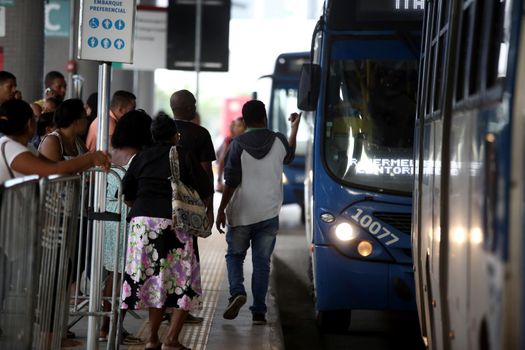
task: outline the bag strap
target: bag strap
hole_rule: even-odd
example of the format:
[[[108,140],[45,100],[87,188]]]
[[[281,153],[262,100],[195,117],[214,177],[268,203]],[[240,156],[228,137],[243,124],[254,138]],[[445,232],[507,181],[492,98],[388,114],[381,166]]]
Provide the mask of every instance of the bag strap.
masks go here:
[[[7,161],[7,159],[5,153],[5,148],[8,141],[6,140],[2,145],[2,153],[5,164],[10,175],[13,180],[15,178],[14,174]]]
[[[178,153],[176,147],[177,146],[172,146],[170,150],[169,159],[170,157],[170,166],[172,175],[171,178],[172,182],[179,182],[180,180],[179,165],[179,160]]]

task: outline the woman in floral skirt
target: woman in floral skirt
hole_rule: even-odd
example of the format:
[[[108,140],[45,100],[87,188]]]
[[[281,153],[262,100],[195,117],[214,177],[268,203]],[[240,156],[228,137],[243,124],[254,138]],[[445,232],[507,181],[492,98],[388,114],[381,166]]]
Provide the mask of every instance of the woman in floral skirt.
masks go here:
[[[123,181],[125,201],[132,206],[129,216],[130,222],[125,273],[122,289],[122,309],[149,308],[150,337],[145,349],[188,349],[179,342],[178,337],[188,311],[201,307],[201,288],[199,259],[193,236],[186,232],[172,229],[171,191],[169,153],[171,146],[177,144],[178,136],[174,120],[167,116],[159,116],[152,122],[151,129],[155,144],[137,155],[132,161]],[[187,185],[193,187],[208,206],[208,215],[213,223],[213,217],[211,201],[213,190],[212,184],[197,159],[183,147],[178,146],[181,180]],[[164,345],[158,339],[158,332],[163,314],[167,307],[173,309],[168,333]]]

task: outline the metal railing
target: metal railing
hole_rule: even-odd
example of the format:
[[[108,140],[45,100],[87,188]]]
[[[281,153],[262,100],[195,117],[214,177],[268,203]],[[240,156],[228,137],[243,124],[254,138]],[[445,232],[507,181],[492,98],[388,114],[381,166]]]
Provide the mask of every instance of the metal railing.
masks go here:
[[[1,268],[0,291],[1,296],[0,313],[0,349],[55,349],[60,348],[63,327],[66,321],[68,298],[69,262],[72,250],[76,241],[79,209],[78,200],[81,179],[77,176],[55,176],[47,178],[26,177],[5,182],[0,188],[0,224]]]
[[[35,336],[34,346],[39,349],[56,349],[60,348],[63,331],[67,322],[67,317],[69,301],[69,286],[72,281],[72,258],[77,239],[78,227],[80,180],[78,176],[61,177],[54,176],[40,180],[42,185],[40,213],[41,251],[39,284],[37,302]]]
[[[108,198],[115,203],[113,212],[96,212],[92,211],[93,193],[91,177],[102,170],[92,169],[79,176],[52,176],[47,178],[27,177],[8,181],[0,186],[0,349],[59,349],[68,328],[85,316],[110,317],[107,349],[119,349],[120,291],[118,274],[123,275],[127,240],[126,210],[122,200],[122,187],[121,180],[125,170],[121,168],[112,168],[107,175],[115,178],[116,193],[108,193]],[[104,234],[114,234],[113,268],[107,267],[114,275],[111,296],[102,296],[104,281],[90,291],[85,281],[82,296],[79,292],[83,275],[106,274],[100,253],[97,261],[93,261],[91,252],[92,226],[93,221],[114,222],[116,230],[104,229]],[[112,310],[104,311],[96,304],[94,312],[86,310],[92,293],[97,293],[99,300],[110,302]],[[72,296],[70,286],[76,286]]]
[[[90,251],[96,248],[94,241],[104,241],[103,250],[110,239],[114,242],[112,256],[115,261],[104,263],[102,254],[95,255],[78,254],[77,259],[76,281],[80,282],[79,288],[75,289],[74,301],[70,315],[69,328],[86,316],[98,316],[99,320],[103,317],[110,318],[106,349],[119,349],[120,329],[121,311],[119,307],[120,303],[120,289],[119,276],[123,276],[127,238],[126,208],[123,203],[122,192],[122,178],[125,172],[123,167],[113,166],[107,174],[108,184],[110,179],[115,179],[111,186],[107,187],[106,205],[104,212],[94,212],[94,179],[96,174],[103,171],[99,169],[90,169],[82,174],[81,206],[80,215],[81,220],[78,247],[79,253],[85,250]],[[103,223],[103,237],[99,240],[94,239],[97,233],[92,229],[95,221]],[[103,291],[110,275],[112,283],[110,296],[102,296]],[[88,306],[93,293],[97,293],[94,299],[102,301],[89,310]],[[93,277],[103,283],[97,284],[92,292],[88,278]],[[105,311],[100,307],[104,302],[110,304],[110,311]],[[98,332],[100,328],[99,321],[96,326]],[[81,266],[85,266],[86,271],[82,271]]]
[[[33,337],[33,326],[35,319],[36,291],[39,271],[40,239],[38,227],[40,188],[38,177],[35,176],[6,181],[0,188],[0,349],[28,349],[32,347]]]

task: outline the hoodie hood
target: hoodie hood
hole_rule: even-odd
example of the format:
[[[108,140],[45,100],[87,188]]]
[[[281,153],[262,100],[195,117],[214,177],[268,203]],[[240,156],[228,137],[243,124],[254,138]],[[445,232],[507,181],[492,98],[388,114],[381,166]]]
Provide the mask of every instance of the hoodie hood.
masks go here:
[[[247,132],[234,138],[234,141],[238,143],[240,147],[250,154],[253,157],[257,159],[262,159],[268,154],[272,147],[276,137],[277,137],[276,133],[267,129],[256,129]]]

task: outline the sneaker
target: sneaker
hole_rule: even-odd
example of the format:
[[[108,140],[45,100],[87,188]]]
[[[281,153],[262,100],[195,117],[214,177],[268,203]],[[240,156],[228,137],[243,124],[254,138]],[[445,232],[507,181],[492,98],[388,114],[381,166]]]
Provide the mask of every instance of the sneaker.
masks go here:
[[[189,313],[188,313],[187,317],[186,315],[185,323],[190,324],[198,324],[203,322],[204,318],[202,317],[195,316]]]
[[[252,320],[254,325],[263,325],[267,324],[267,321],[264,314],[253,314]]]
[[[223,317],[225,319],[231,320],[236,318],[238,314],[241,307],[245,304],[247,299],[245,294],[239,294],[230,298],[229,297],[229,302],[228,306],[224,312]]]

